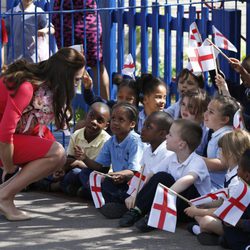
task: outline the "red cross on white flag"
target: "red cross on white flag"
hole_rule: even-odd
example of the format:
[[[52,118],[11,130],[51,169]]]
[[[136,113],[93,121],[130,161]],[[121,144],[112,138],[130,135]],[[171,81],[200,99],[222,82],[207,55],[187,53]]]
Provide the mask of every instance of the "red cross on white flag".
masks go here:
[[[198,206],[204,204],[209,203],[213,201],[220,199],[218,198],[227,199],[228,197],[228,188],[224,188],[216,191],[199,197],[191,200],[190,201],[193,205]]]
[[[216,69],[216,64],[214,56],[213,46],[204,46],[200,47],[189,47],[187,53],[194,72],[203,72],[212,70]]]
[[[135,66],[133,58],[131,54],[127,54],[129,55],[125,56],[124,63],[122,71],[123,76],[124,75],[126,75],[132,78],[133,79],[135,79],[134,74],[135,70]]]
[[[176,200],[176,195],[175,195],[170,191],[166,188],[159,184],[158,184],[153,203],[151,209],[148,222],[148,225],[157,228],[171,232],[175,232],[177,219]]]
[[[101,206],[105,205],[105,201],[102,194],[101,189],[101,184],[104,178],[105,177],[99,174],[94,171],[90,174],[89,179],[91,193],[95,207],[98,208],[103,207]]]
[[[202,44],[202,38],[197,26],[195,22],[191,23],[189,30],[188,45],[190,47],[200,47]]]
[[[245,128],[244,124],[241,110],[239,109],[235,114],[233,120],[233,125],[234,129],[245,129]]]
[[[146,179],[146,176],[142,174],[140,173],[142,172],[136,172],[133,177],[129,182],[128,184],[129,186],[127,193],[127,194],[132,195],[136,190],[138,186],[139,182],[140,182],[140,186],[138,190],[139,191],[140,191],[144,184]],[[141,183],[140,180],[140,178],[141,179]]]
[[[237,48],[224,36],[213,24],[212,28],[213,30],[214,42],[217,47],[218,45],[218,47],[223,49],[232,51],[237,52]]]
[[[241,217],[250,202],[250,190],[249,186],[245,183],[241,181],[240,181],[237,188],[233,189],[232,194],[230,194],[230,198],[224,201],[222,205],[214,212],[214,214],[224,221],[233,226],[235,226]]]

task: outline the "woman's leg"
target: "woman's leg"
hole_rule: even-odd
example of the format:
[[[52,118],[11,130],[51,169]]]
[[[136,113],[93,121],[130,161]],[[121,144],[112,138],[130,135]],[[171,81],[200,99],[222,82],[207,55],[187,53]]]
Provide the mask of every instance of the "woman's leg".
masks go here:
[[[96,84],[98,83],[98,74],[99,72],[100,82],[100,94],[103,99],[108,100],[109,100],[110,96],[109,83],[109,77],[106,68],[103,63],[100,63],[100,71],[98,72],[97,66],[92,67],[93,75],[93,83]],[[97,86],[94,87],[97,88]]]
[[[7,219],[14,218],[19,217],[17,216],[22,216],[22,212],[15,207],[14,202],[14,198],[16,194],[22,190],[28,185],[42,178],[47,176],[52,173],[56,169],[62,167],[64,164],[66,159],[65,155],[65,151],[61,144],[54,142],[51,147],[47,154],[42,158],[33,161],[28,163],[18,172],[13,179],[10,179],[7,184],[1,186],[0,199],[0,211],[5,215]]]

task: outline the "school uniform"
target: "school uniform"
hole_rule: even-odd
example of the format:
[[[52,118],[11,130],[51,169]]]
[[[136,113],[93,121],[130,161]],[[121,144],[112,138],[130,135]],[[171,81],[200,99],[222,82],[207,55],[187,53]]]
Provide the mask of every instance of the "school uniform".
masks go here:
[[[211,188],[210,177],[204,160],[194,152],[183,162],[179,163],[176,153],[170,156],[166,160],[166,164],[167,168],[165,172],[159,172],[154,175],[145,185],[138,194],[136,202],[136,206],[141,210],[143,215],[149,213],[150,211],[155,194],[158,184],[161,183],[167,187],[171,187],[177,180],[186,175],[190,173],[195,173],[198,177],[195,183],[181,193],[184,197],[188,199],[192,199],[200,196],[210,192]],[[182,221],[186,221],[188,218],[183,211],[188,205],[184,202],[181,199],[177,198],[177,218]]]
[[[97,157],[95,161],[100,164],[105,168],[112,166],[113,173],[124,170],[139,171],[140,167],[140,162],[142,155],[144,146],[138,134],[132,130],[127,136],[121,143],[118,142],[116,136],[112,136],[104,145],[102,149]],[[111,202],[116,202],[123,203],[127,197],[126,192],[128,188],[127,183],[118,184],[114,184],[110,178],[105,178],[102,184],[102,193],[106,203]]]
[[[225,126],[221,128],[213,133],[212,134],[210,141],[208,142],[207,149],[207,157],[210,158],[219,158],[219,151],[218,142],[221,137],[225,134],[232,131],[233,130],[232,126]],[[224,184],[224,180],[226,172],[226,170],[222,170],[224,171],[209,171],[211,180],[212,187],[212,191],[216,191],[218,189],[223,188]]]

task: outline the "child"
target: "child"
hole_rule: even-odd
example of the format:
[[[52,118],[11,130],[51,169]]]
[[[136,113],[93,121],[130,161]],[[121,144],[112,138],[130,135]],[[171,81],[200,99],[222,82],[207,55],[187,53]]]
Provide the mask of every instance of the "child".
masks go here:
[[[6,27],[9,35],[9,39],[10,47],[8,55],[8,64],[18,59],[24,58],[30,62],[36,62],[36,36],[38,41],[37,47],[39,47],[42,40],[48,33],[53,34],[54,30],[52,25],[49,29],[48,18],[42,9],[34,5],[33,0],[22,0],[19,5],[8,11],[9,14],[7,19],[6,20]],[[38,62],[40,56],[44,56],[41,54],[46,54],[48,48],[44,49],[38,56]],[[17,14],[21,12],[25,14],[23,15]],[[29,13],[36,13],[37,14],[26,14]],[[13,16],[9,15],[11,14],[13,13]],[[43,58],[44,60],[48,58]],[[46,47],[48,46],[46,43]]]
[[[113,105],[120,102],[127,102],[132,104],[138,107],[139,103],[139,90],[135,81],[131,78],[130,79],[124,75],[124,76],[117,74],[116,73],[113,77],[113,84],[117,85],[118,86],[117,95],[117,101],[111,100],[108,101],[103,99],[99,96],[96,96],[93,90],[93,83],[91,78],[90,77],[86,78],[85,77],[83,81],[84,85],[84,99],[87,104],[90,105],[95,102],[99,101],[107,103],[108,106],[112,108]]]
[[[82,169],[81,162],[76,156],[79,150],[84,149],[86,154],[89,158],[94,160],[97,156],[104,144],[111,136],[104,130],[107,128],[110,118],[110,112],[109,108],[105,103],[97,102],[92,104],[88,112],[85,122],[86,126],[74,132],[70,139],[70,142],[67,151],[68,156],[67,161],[64,167],[66,174],[61,182],[61,186],[63,191],[72,195],[75,195],[78,190],[82,185],[86,192],[90,192],[89,187],[88,179],[91,171],[88,169]],[[79,179],[79,173],[82,176]]]
[[[232,131],[233,119],[235,113],[239,108],[239,106],[235,99],[227,96],[218,95],[211,100],[208,106],[208,108],[204,115],[204,123],[208,128],[213,130],[211,139],[208,143],[207,148],[207,159],[205,156],[204,158],[210,174],[211,181],[212,187],[212,192],[223,187],[226,170],[226,166],[222,164],[218,157],[219,157],[219,153],[218,140],[226,133]]]
[[[215,78],[215,82],[219,89],[222,91],[223,95],[226,95],[234,97],[244,108],[243,113],[244,123],[248,131],[250,131],[250,55],[249,55],[245,57],[246,58],[242,61],[242,65],[236,58],[231,58],[232,63],[231,64],[235,71],[239,73],[241,77],[242,81],[242,84],[236,84],[224,79],[221,75],[218,74]]]
[[[142,129],[145,120],[147,116],[156,111],[163,111],[165,107],[167,91],[166,84],[158,78],[155,77],[151,74],[144,74],[139,78],[137,79],[137,83],[141,90],[142,95],[143,110],[141,110],[139,114],[138,127],[138,133],[140,133]]]
[[[191,72],[191,71],[187,69],[183,69],[177,78],[177,87],[180,97],[180,99],[175,103],[166,109],[166,112],[170,114],[174,119],[180,118],[180,101],[182,96],[185,92],[190,91],[192,92],[198,90],[196,89],[200,89],[204,88],[204,81],[202,76],[198,77]]]
[[[203,132],[202,134],[202,138],[201,143],[196,150],[196,153],[202,156],[206,147],[208,134],[208,129],[204,124],[204,114],[207,109],[208,104],[210,99],[209,98],[205,90],[199,89],[195,90],[197,91],[188,91],[182,94],[182,96],[180,102],[180,108],[181,118],[184,119],[190,120],[198,123],[201,127]]]
[[[229,196],[232,191],[237,186],[239,182],[237,174],[238,165],[241,157],[246,149],[250,148],[250,135],[245,131],[238,129],[231,132],[227,133],[220,138],[218,145],[221,151],[220,156],[221,161],[227,168],[227,173],[225,177],[224,183],[224,187],[229,189]],[[222,235],[222,225],[221,220],[216,217],[213,213],[221,203],[215,205],[216,208],[198,208],[194,206],[185,209],[185,213],[191,217],[195,218],[199,225],[191,224],[189,226],[189,230],[194,234],[198,234],[198,240],[203,244],[218,244],[218,240],[216,235]],[[212,233],[214,234],[207,234]]]
[[[164,112],[158,111],[159,112],[154,112],[146,118],[141,133],[141,138],[142,142],[150,144],[143,150],[143,155],[141,161],[141,166],[143,166],[143,176],[146,176],[146,182],[148,182],[151,177],[156,173],[161,171],[161,169],[165,169],[165,162],[168,157],[174,153],[171,151],[167,150],[165,140],[166,140],[166,136],[169,132],[170,127],[173,121],[173,120],[168,114]],[[136,192],[133,192],[127,199],[126,197],[125,203],[128,209],[133,208]]]
[[[102,184],[102,193],[106,204],[99,211],[109,218],[117,211],[111,209],[113,203],[119,203],[123,203],[126,197],[123,197],[128,188],[127,182],[133,177],[135,171],[139,171],[139,162],[141,158],[143,149],[143,145],[140,139],[140,136],[134,132],[134,128],[136,125],[138,114],[136,107],[128,103],[119,103],[114,105],[111,114],[111,122],[110,127],[113,135],[105,144],[95,160],[90,159],[86,154],[84,150],[79,151],[78,156],[84,163],[90,169],[104,172],[108,172],[112,164],[113,173],[110,174],[112,178],[105,178]],[[124,205],[121,204],[121,210],[117,209],[118,213],[124,213]]]
[[[220,242],[223,247],[225,247],[229,248],[229,247],[234,250],[246,250],[250,248],[250,205],[248,205],[248,206],[241,217],[241,218],[234,228],[233,227],[223,222],[223,236]],[[238,176],[249,185],[250,185],[250,148],[248,148],[243,154],[240,160],[239,165],[238,172]]]
[[[167,149],[176,153],[167,158],[165,164],[166,167],[164,172],[159,172],[152,176],[151,178],[140,191],[137,196],[135,204],[135,208],[130,209],[120,220],[120,226],[125,227],[132,226],[135,222],[138,229],[142,231],[148,231],[147,220],[147,215],[150,211],[158,183],[161,183],[179,193],[188,199],[192,199],[206,193],[210,192],[210,177],[204,161],[201,157],[194,152],[194,151],[200,143],[202,136],[202,129],[198,124],[188,120],[180,119],[174,121],[170,128],[169,134],[166,136],[167,144]],[[177,198],[177,215],[178,220],[185,221],[188,217],[182,212],[188,205],[187,203]]]

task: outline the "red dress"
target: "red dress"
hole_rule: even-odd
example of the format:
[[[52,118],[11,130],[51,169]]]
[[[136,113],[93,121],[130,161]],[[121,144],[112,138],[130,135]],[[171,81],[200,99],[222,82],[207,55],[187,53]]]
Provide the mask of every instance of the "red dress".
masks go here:
[[[16,134],[15,132],[17,124],[21,117],[23,111],[30,103],[32,99],[34,92],[33,85],[29,82],[24,82],[19,88],[16,93],[14,97],[10,96],[11,92],[7,89],[3,83],[3,79],[0,79],[0,142],[9,143],[14,144],[14,149],[13,162],[17,165],[21,165],[37,159],[42,158],[46,155],[55,140],[50,139],[42,138],[38,136],[21,134]],[[2,166],[2,163],[0,159],[0,166]]]

